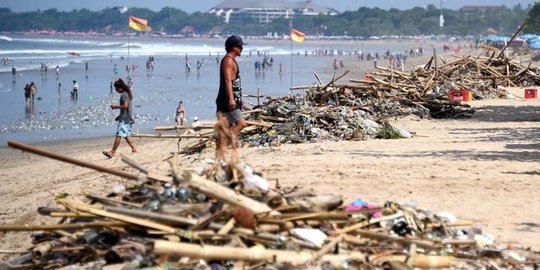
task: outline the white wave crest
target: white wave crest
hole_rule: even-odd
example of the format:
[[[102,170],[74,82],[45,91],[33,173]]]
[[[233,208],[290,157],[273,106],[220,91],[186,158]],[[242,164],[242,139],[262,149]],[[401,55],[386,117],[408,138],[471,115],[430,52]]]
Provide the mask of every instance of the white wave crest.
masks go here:
[[[0,34],[0,40],[2,40],[9,41],[9,42],[13,41],[13,39],[9,37],[5,36],[1,36]]]

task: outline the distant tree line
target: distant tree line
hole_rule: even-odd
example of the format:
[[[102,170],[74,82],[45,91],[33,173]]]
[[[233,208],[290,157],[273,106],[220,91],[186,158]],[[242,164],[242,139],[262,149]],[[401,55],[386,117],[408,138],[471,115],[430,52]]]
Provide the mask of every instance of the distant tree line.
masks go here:
[[[413,35],[444,34],[448,35],[487,34],[486,30],[490,28],[502,34],[512,34],[529,14],[528,10],[518,4],[510,8],[504,6],[499,9],[482,11],[470,14],[457,10],[443,9],[444,21],[444,27],[439,27],[439,16],[441,12],[435,5],[429,5],[425,8],[417,7],[407,10],[371,8],[362,7],[355,11],[348,11],[336,16],[304,16],[293,18],[293,26],[309,35],[344,36],[359,36],[368,37],[374,35]],[[85,32],[90,31],[105,32],[124,31],[128,30],[128,14],[148,20],[152,30],[169,34],[178,34],[185,26],[192,26],[195,33],[206,34],[216,26],[225,24],[221,19],[212,14],[200,12],[189,14],[179,9],[167,7],[157,12],[144,8],[132,8],[126,13],[120,13],[117,8],[107,8],[100,11],[93,11],[86,9],[75,10],[67,12],[50,9],[44,11],[24,12],[14,12],[6,8],[0,8],[0,31],[14,32],[36,30],[77,31]],[[270,32],[280,34],[289,33],[291,23],[288,19],[282,18],[277,19],[266,25],[261,25],[250,17],[241,22],[224,25],[223,34],[236,33],[247,35],[264,35]],[[537,12],[536,23],[540,18],[540,7],[538,3],[531,10]]]

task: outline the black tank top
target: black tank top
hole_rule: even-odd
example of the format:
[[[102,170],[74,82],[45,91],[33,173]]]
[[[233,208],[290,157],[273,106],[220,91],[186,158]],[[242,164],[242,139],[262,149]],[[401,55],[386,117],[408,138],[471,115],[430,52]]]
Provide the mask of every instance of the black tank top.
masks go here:
[[[241,84],[240,73],[238,65],[234,58],[231,56],[227,55],[222,58],[220,65],[220,83],[218,95],[216,99],[217,111],[220,112],[230,112],[229,105],[229,96],[226,89],[225,82],[225,78],[223,68],[224,59],[227,57],[231,57],[231,59],[236,63],[237,69],[236,79],[232,80],[232,88],[234,97],[236,104],[237,109],[242,109],[242,101]]]

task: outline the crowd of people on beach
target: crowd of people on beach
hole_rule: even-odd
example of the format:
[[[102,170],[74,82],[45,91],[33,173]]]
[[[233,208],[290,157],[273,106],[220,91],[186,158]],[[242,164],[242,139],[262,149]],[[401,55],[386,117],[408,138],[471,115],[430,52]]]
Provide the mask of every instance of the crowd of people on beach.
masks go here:
[[[219,110],[233,123],[238,122],[242,119],[235,110],[231,110],[232,106],[241,110],[240,77],[238,65],[234,59],[242,53],[243,44],[239,36],[233,36],[232,41],[227,40],[226,44],[227,52],[222,58],[219,53],[215,55],[215,61],[220,69],[220,101]],[[386,64],[395,69],[403,68],[408,58],[424,56],[424,49],[420,46],[398,52],[390,50],[382,51],[370,51],[362,49],[347,49],[321,48],[309,50],[304,50],[304,56],[326,56],[332,59],[332,66],[334,70],[345,68],[344,57],[349,57],[358,61],[374,61],[376,66],[378,60],[384,59]],[[125,82],[120,76],[119,62],[114,63],[111,56],[112,73],[115,79],[109,84],[109,97],[112,98],[115,89],[121,96],[118,105],[110,105],[113,110],[120,109],[121,118],[127,121],[117,127],[117,135],[128,140],[124,134],[130,134],[131,126],[134,122],[131,116],[133,93],[133,84],[130,75],[137,70],[138,64],[126,65],[126,73]],[[257,57],[251,60],[256,74],[274,65],[274,59],[268,51],[254,49],[245,52],[246,58]],[[186,112],[183,101],[178,101],[175,113],[175,124],[179,126],[185,125],[187,121]],[[185,57],[185,71],[188,75],[192,70],[192,61],[196,62],[197,73],[201,71],[205,64],[205,57],[191,59],[186,52]],[[33,82],[25,86],[25,102],[32,107],[37,91],[37,85]],[[77,101],[80,88],[78,80],[72,80],[71,100]],[[156,60],[151,54],[145,61],[147,75],[154,71]],[[58,86],[58,94],[61,95],[60,66],[56,64],[55,69]],[[104,151],[104,155],[113,157],[119,142],[116,138],[111,151]],[[49,66],[45,63],[41,63],[40,71],[46,76]],[[2,60],[4,65],[9,64],[9,60],[6,56]],[[88,62],[84,62],[84,69],[88,73]],[[443,48],[445,52],[451,49],[445,44]],[[281,75],[283,64],[279,63],[279,71]],[[214,59],[212,53],[208,53],[208,59]],[[135,152],[135,148],[131,141],[127,141]],[[300,50],[296,55],[301,56]],[[231,88],[232,95],[228,96]],[[119,60],[125,60],[122,56]],[[231,80],[231,86],[227,81]],[[230,74],[231,70],[236,71]],[[225,82],[221,81],[226,77]],[[242,126],[241,121],[238,125]],[[126,110],[129,111],[126,116]]]
[[[263,58],[261,61],[257,60],[254,63],[254,67],[256,72],[261,72],[259,71],[264,70],[268,67],[270,67],[272,66],[274,61],[273,58],[266,54],[264,54]]]

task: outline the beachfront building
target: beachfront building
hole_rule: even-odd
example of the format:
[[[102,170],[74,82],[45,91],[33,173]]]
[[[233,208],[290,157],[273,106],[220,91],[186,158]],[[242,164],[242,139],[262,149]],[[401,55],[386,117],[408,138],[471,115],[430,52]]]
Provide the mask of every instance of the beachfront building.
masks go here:
[[[331,16],[339,14],[336,10],[320,6],[310,1],[289,2],[281,1],[268,1],[238,0],[227,0],[210,9],[209,13],[214,14],[224,19],[225,23],[238,22],[243,22],[247,17],[255,20],[262,24],[267,24],[273,20],[281,17],[288,18],[299,16],[314,16],[322,14]]]
[[[504,6],[478,6],[466,5],[468,6],[463,6],[459,11],[466,15],[470,15],[481,14],[487,11],[492,11],[501,9]]]

